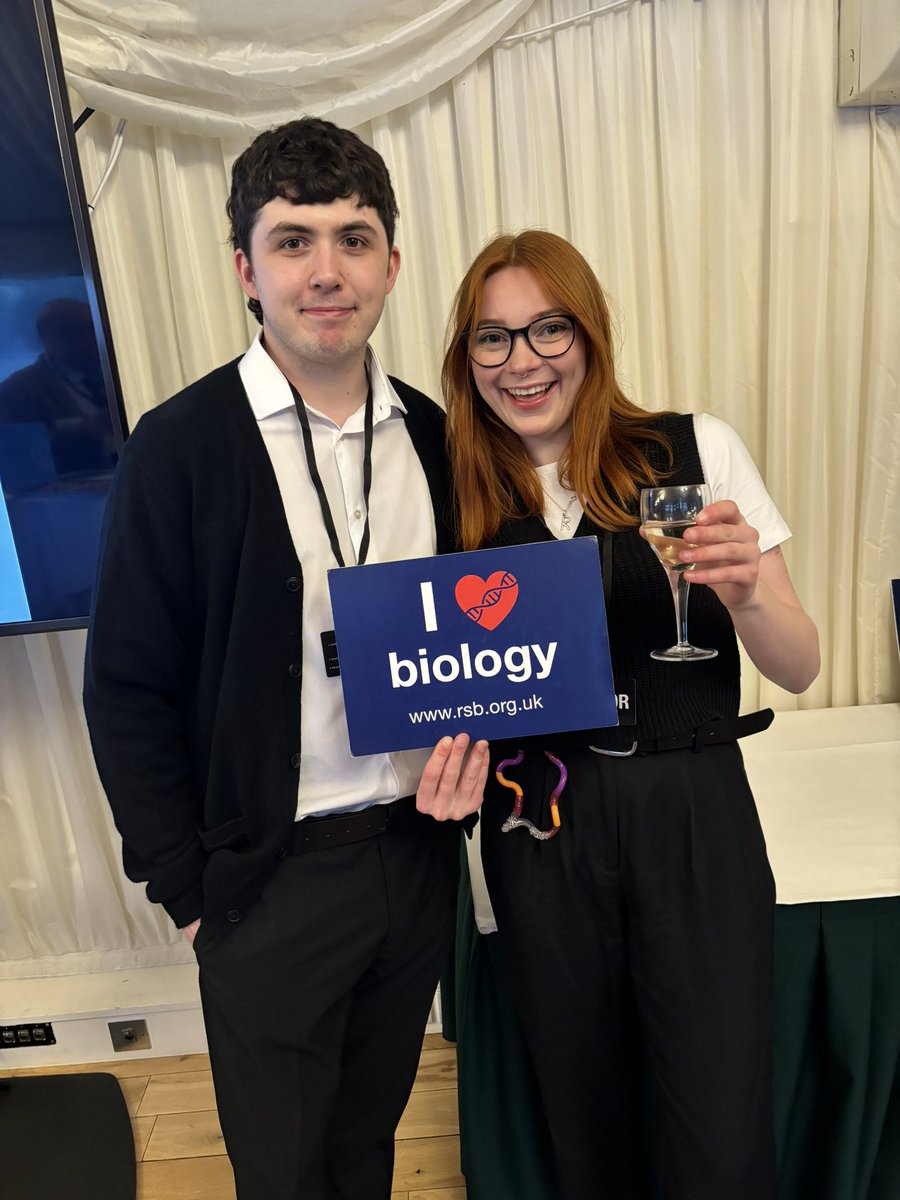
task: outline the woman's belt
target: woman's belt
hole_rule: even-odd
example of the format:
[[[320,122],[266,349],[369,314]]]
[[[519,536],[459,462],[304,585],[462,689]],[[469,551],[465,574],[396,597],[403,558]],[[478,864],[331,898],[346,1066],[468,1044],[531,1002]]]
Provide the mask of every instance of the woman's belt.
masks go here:
[[[685,749],[699,753],[707,746],[725,743],[763,731],[771,725],[774,719],[774,712],[769,708],[729,719],[713,719],[690,730],[655,738],[635,740],[629,749],[619,751],[607,750],[591,745],[590,749],[596,753],[614,757],[628,757],[638,754],[648,754]]]

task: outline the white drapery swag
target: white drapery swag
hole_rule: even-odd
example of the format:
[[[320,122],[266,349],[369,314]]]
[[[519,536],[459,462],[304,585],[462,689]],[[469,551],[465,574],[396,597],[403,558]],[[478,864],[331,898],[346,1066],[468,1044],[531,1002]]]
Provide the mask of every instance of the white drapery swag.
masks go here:
[[[900,341],[895,320],[900,258],[900,108],[839,110],[833,104],[834,15],[831,0],[659,0],[582,21],[524,41],[502,41],[436,91],[358,128],[389,162],[398,194],[403,267],[375,342],[392,372],[436,396],[442,336],[453,290],[478,247],[498,229],[542,225],[568,237],[585,252],[611,295],[621,331],[620,373],[630,395],[650,409],[712,410],[740,430],[795,534],[786,551],[795,585],[822,632],[821,678],[799,702],[747,671],[743,707],[832,707],[897,700],[900,683],[887,583],[900,561]],[[120,876],[118,846],[91,763],[78,700],[83,633],[0,640],[0,974],[34,975],[131,965],[185,953],[167,919]],[[232,144],[131,122],[121,157],[93,221],[130,420],[244,347],[253,328],[232,273],[224,216]],[[77,136],[89,194],[102,175],[116,121],[97,112]],[[538,0],[511,35],[583,13],[586,0]],[[119,6],[95,4],[108,25]]]
[[[355,127],[419,99],[456,76],[497,40],[531,5],[531,0],[444,0],[435,4],[412,0],[341,0],[319,4],[275,0],[188,0],[110,4],[108,0],[53,0],[56,22],[69,82],[89,106],[106,113],[197,136],[248,140],[261,130],[305,114],[326,117],[345,127]]]

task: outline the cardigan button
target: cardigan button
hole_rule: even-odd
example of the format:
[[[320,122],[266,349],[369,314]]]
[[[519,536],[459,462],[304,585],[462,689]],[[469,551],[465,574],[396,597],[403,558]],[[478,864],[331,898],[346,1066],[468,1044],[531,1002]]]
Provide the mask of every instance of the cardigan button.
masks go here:
[[[290,576],[285,582],[286,589],[290,592],[296,592],[300,590],[301,584],[301,579],[295,576]]]
[[[236,909],[231,909],[226,914],[226,918],[230,923],[235,924],[239,922],[242,918],[242,913]]]
[[[291,663],[288,668],[288,673],[290,677],[295,679],[301,676],[301,666],[297,663]]]
[[[298,751],[291,756],[290,763],[291,767],[295,769],[299,769],[301,765],[301,755]]]

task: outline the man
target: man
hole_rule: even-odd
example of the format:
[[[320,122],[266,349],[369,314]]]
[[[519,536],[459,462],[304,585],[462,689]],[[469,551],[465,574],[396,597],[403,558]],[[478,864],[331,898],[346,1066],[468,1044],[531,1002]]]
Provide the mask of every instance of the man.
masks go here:
[[[385,373],[367,343],[399,271],[393,189],[382,158],[353,135],[319,119],[303,119],[259,136],[235,163],[228,206],[238,278],[263,328],[243,359],[216,370],[143,418],[126,446],[111,498],[86,665],[85,703],[97,764],[123,838],[125,866],[194,943],[221,1123],[242,1200],[387,1200],[391,1185],[394,1130],[408,1097],[452,921],[458,826],[441,820],[468,814],[478,803],[487,767],[486,747],[444,738],[434,753],[350,757],[339,678],[335,677],[326,571],[337,564],[416,556],[451,547],[441,412],[429,399]]]

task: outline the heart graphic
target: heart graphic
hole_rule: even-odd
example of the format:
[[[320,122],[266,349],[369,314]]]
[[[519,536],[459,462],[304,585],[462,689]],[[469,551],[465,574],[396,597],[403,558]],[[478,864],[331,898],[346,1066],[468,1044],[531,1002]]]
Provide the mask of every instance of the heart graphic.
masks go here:
[[[466,616],[483,628],[490,630],[496,629],[509,614],[515,605],[518,595],[518,581],[509,571],[497,570],[485,580],[476,575],[469,575],[461,578],[456,585],[454,594],[457,603]]]

